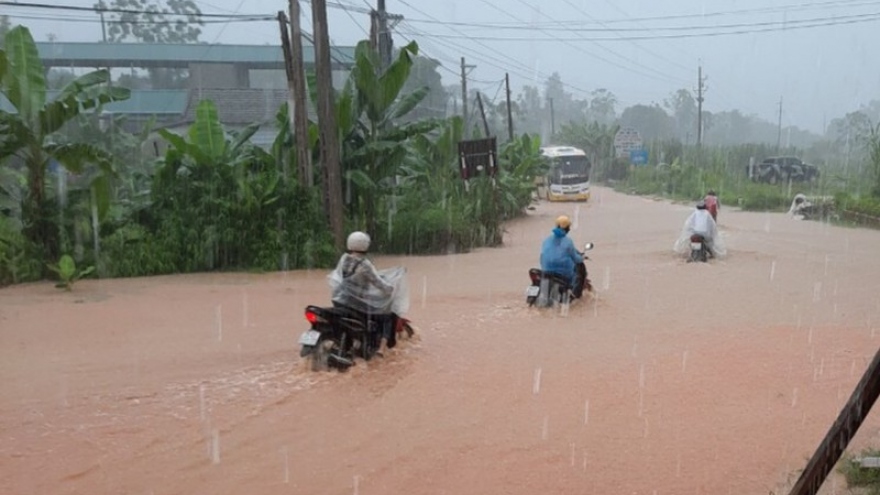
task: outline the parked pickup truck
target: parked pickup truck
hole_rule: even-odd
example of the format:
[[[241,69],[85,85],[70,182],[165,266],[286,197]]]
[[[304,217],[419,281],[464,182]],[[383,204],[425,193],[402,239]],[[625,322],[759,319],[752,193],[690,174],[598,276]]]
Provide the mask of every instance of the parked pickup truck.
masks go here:
[[[767,158],[755,166],[753,170],[749,170],[750,177],[753,181],[774,184],[792,182],[812,182],[817,180],[820,174],[819,169],[815,166],[804,162],[800,159],[796,157],[782,156],[784,157],[773,157]]]

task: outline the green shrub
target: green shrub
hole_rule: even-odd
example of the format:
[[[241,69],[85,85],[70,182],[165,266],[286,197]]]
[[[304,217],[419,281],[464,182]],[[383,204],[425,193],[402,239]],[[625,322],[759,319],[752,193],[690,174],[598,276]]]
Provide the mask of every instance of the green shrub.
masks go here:
[[[858,487],[867,488],[867,493],[874,495],[880,495],[880,469],[872,468],[862,468],[855,460],[855,456],[851,455],[847,455],[841,461],[837,470],[845,477],[845,479],[849,488]],[[874,449],[866,449],[861,454],[862,457],[875,457],[880,456],[880,450]]]
[[[43,270],[38,257],[34,256],[36,251],[31,248],[21,232],[10,218],[0,215],[0,287],[11,284],[39,280]]]

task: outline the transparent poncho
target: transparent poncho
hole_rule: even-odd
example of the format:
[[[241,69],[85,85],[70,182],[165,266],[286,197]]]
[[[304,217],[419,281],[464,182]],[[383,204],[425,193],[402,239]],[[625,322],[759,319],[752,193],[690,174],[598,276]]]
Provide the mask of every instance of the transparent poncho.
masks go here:
[[[692,213],[685,222],[680,235],[673,246],[673,250],[680,255],[686,255],[690,253],[690,237],[694,234],[699,234],[703,236],[706,241],[709,248],[716,257],[724,257],[727,253],[724,241],[720,233],[717,229],[717,225],[706,210],[697,210]]]
[[[402,316],[408,311],[410,302],[405,267],[396,267],[379,270],[366,258],[345,254],[340,260],[337,266],[328,276],[332,300],[337,304],[372,314],[383,314],[394,313]]]

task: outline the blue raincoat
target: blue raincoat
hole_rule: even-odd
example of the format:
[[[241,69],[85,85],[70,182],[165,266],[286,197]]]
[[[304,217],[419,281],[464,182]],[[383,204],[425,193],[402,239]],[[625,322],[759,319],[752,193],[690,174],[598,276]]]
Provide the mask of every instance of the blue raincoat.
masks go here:
[[[572,240],[567,236],[567,232],[563,229],[557,227],[552,230],[553,234],[543,241],[540,257],[541,268],[544,273],[552,273],[564,276],[569,276],[572,286],[576,281],[576,273],[575,266],[583,261],[582,255],[578,253]]]

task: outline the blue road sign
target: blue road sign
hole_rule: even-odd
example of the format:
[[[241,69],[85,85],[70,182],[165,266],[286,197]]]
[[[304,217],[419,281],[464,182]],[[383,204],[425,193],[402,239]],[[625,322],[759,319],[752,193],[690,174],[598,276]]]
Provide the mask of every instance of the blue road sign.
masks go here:
[[[644,165],[648,163],[648,151],[644,149],[639,150],[634,150],[630,151],[630,158],[631,164],[636,165]]]

